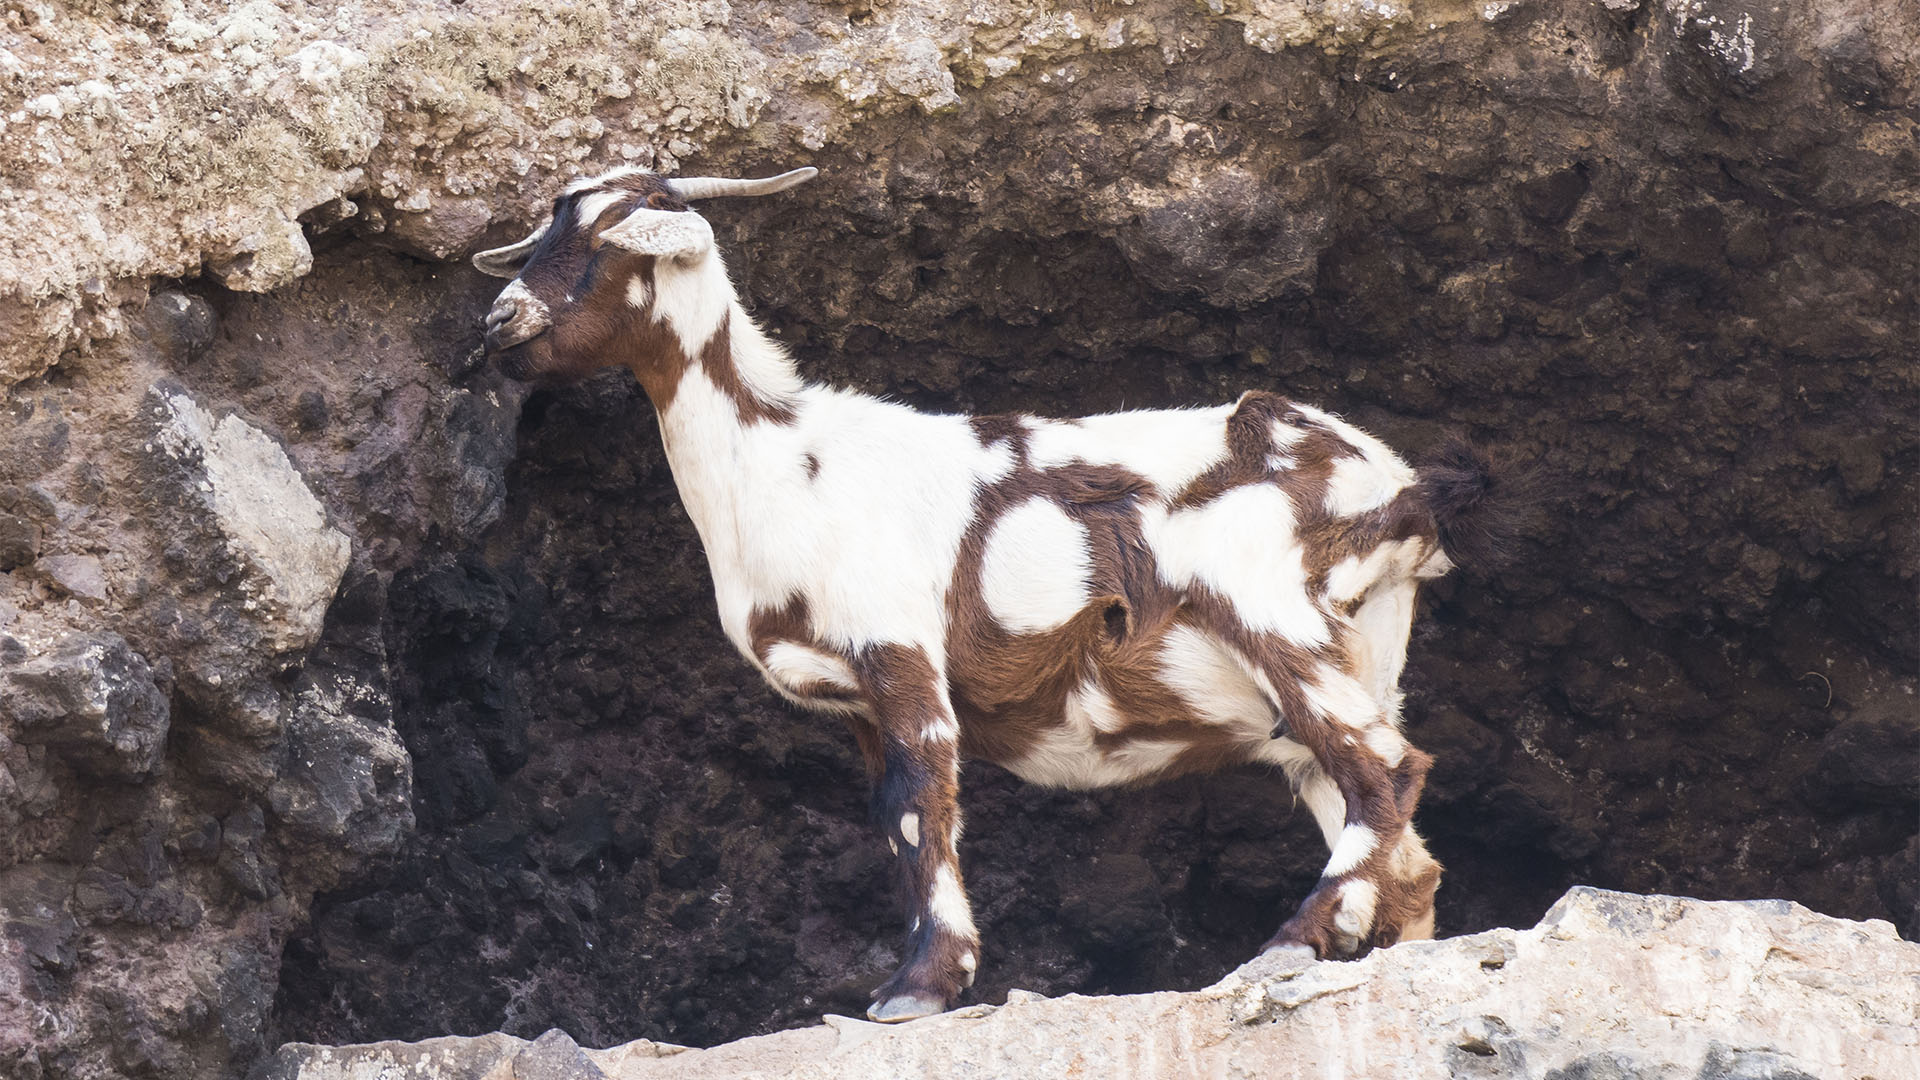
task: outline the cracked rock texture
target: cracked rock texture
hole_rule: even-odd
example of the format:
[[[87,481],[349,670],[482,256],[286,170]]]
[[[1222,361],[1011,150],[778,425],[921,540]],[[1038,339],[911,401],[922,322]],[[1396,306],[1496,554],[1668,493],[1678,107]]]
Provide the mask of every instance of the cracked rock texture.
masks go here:
[[[1202,1076],[1440,1078],[1535,1080],[1800,1080],[1811,1077],[1905,1076],[1920,1051],[1920,945],[1900,940],[1886,923],[1829,919],[1787,902],[1715,903],[1578,888],[1567,893],[1531,931],[1497,929],[1446,941],[1405,944],[1354,962],[1306,965],[1277,954],[1253,961],[1205,990],[1125,996],[1048,999],[1018,991],[1002,1006],[977,1006],[895,1027],[831,1015],[823,1026],[752,1038],[704,1050],[645,1041],[586,1051],[557,1029],[531,1043],[501,1035],[335,1047],[289,1043],[255,1070],[251,1080],[342,1080],[391,1072],[424,1080],[648,1080],[780,1077],[851,1080],[960,1075],[1028,1080],[1091,1076],[1176,1080]]]
[[[1637,0],[1045,4],[999,0],[362,3],[0,0],[0,1076],[237,1078],[282,1040],[341,1043],[497,1030],[502,1048],[557,1027],[586,1044],[711,1044],[858,1011],[897,958],[898,926],[850,737],[782,705],[722,641],[698,544],[671,487],[650,408],[625,375],[531,394],[480,363],[478,324],[499,285],[464,267],[472,249],[524,235],[565,180],[615,164],[756,175],[813,163],[822,178],[781,197],[704,206],[746,297],[813,375],[941,410],[1076,412],[1219,401],[1270,388],[1336,409],[1414,455],[1455,429],[1538,464],[1539,504],[1514,563],[1492,580],[1447,580],[1425,602],[1406,677],[1409,735],[1438,758],[1420,823],[1449,871],[1439,899],[1443,935],[1532,923],[1573,883],[1731,899],[1778,897],[1920,935],[1916,442],[1920,397],[1920,14],[1905,0]],[[1324,852],[1279,778],[1250,772],[1128,793],[1045,793],[978,764],[964,775],[965,865],[986,942],[976,998],[1198,989],[1244,962],[1311,886]],[[1676,1075],[1766,1075],[1733,1044],[1694,1047]],[[1553,1058],[1565,1077],[1635,1075],[1626,1064]],[[539,1067],[573,1062],[556,1038]]]

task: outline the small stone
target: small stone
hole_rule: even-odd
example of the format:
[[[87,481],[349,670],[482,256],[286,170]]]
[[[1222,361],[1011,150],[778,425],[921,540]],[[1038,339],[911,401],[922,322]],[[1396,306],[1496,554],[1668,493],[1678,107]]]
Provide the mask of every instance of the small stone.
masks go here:
[[[0,510],[0,572],[10,571],[33,562],[39,556],[42,534],[40,527],[25,516]]]
[[[233,246],[231,254],[209,262],[209,268],[225,287],[240,292],[265,292],[291,283],[311,271],[313,263],[311,250],[300,224],[292,218],[276,217],[267,220]]]
[[[395,203],[396,209],[409,212],[397,214],[392,223],[391,234],[398,245],[411,252],[442,261],[455,259],[473,248],[492,221],[492,210],[483,198],[447,198],[431,201],[421,192],[414,198]]]
[[[309,390],[301,393],[295,401],[295,423],[302,432],[311,433],[321,431],[327,426],[330,416],[325,396],[317,390]]]
[[[1893,807],[1910,806],[1920,795],[1920,722],[1895,702],[1890,708],[1865,708],[1838,725],[1821,740],[1819,756],[1807,782],[1815,795],[1842,803],[1877,804]]]
[[[235,415],[214,416],[180,388],[164,383],[149,390],[144,409],[152,419],[151,456],[163,468],[164,482],[177,485],[189,520],[180,527],[212,535],[241,573],[214,577],[231,588],[240,609],[255,613],[264,646],[279,655],[306,649],[318,639],[324,615],[350,560],[350,541],[327,523],[326,511],[277,440]],[[204,549],[206,542],[196,535],[192,543]]]
[[[88,555],[53,555],[40,558],[34,566],[49,581],[67,593],[83,600],[102,601],[107,599],[107,585],[100,560]]]
[[[559,1029],[549,1029],[518,1055],[513,1062],[513,1080],[606,1080],[606,1074],[590,1060],[572,1038]]]
[[[201,297],[172,290],[156,294],[149,303],[147,311],[148,319],[162,345],[172,351],[177,360],[194,359],[212,343],[217,328],[215,312]]]

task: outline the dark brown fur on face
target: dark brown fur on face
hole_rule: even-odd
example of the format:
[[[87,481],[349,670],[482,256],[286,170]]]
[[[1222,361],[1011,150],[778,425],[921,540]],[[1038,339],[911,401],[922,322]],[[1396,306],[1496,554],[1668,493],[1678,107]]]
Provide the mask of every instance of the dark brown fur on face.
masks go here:
[[[673,211],[688,210],[662,178],[638,172],[616,176],[559,196],[541,240],[521,264],[515,281],[547,309],[549,327],[537,336],[498,352],[504,372],[517,379],[561,383],[577,381],[611,366],[631,366],[640,359],[643,367],[669,368],[686,358],[658,355],[664,348],[679,353],[678,339],[662,328],[645,326],[627,299],[628,283],[637,277],[651,289],[654,259],[605,244],[600,234],[640,206]],[[601,199],[593,221],[581,219],[589,200],[609,193],[622,196],[611,202]]]
[[[748,389],[734,363],[731,330],[728,319],[690,357],[686,343],[647,306],[635,306],[633,295],[653,296],[660,267],[655,256],[634,253],[604,241],[602,234],[638,208],[671,212],[693,212],[660,177],[638,172],[616,175],[557,199],[551,224],[515,279],[550,311],[551,328],[529,340],[499,351],[503,371],[517,379],[550,383],[573,383],[613,366],[632,371],[658,411],[670,410],[682,376],[693,367],[701,368],[737,407],[744,422],[786,423],[792,418],[789,407],[759,398]],[[590,222],[580,215],[590,199],[612,193],[623,197],[603,206]]]

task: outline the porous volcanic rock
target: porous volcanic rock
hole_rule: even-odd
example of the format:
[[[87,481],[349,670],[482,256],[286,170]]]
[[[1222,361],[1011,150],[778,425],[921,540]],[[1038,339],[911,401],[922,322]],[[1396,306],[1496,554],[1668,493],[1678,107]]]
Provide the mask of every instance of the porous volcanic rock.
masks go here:
[[[722,1080],[766,1076],[827,1080],[959,1075],[1016,1080],[1101,1076],[1178,1080],[1201,1076],[1315,1077],[1339,1075],[1401,1080],[1557,1080],[1672,1077],[1756,1080],[1903,1076],[1920,1050],[1912,1019],[1920,1006],[1920,945],[1898,939],[1887,923],[1834,920],[1785,902],[1713,903],[1576,888],[1529,931],[1498,929],[1441,942],[1408,943],[1353,962],[1302,963],[1280,954],[1259,958],[1202,991],[1047,999],[1017,990],[1003,1006],[976,1006],[894,1027],[832,1015],[822,1026],[747,1039],[704,1050],[645,1041],[586,1051],[557,1029],[530,1043],[503,1035],[340,1047],[288,1044],[252,1074],[252,1080],[346,1080],[390,1070],[423,1080],[479,1080],[484,1077],[568,1080]]]
[[[560,183],[613,164],[748,175],[813,163],[823,177],[780,198],[704,205],[748,301],[815,376],[938,409],[1062,413],[1219,401],[1271,388],[1338,410],[1414,456],[1456,430],[1538,464],[1538,512],[1506,570],[1430,591],[1407,672],[1409,736],[1439,759],[1419,821],[1449,872],[1439,900],[1443,935],[1530,923],[1572,882],[1723,898],[1780,897],[1920,935],[1916,469],[1920,371],[1920,15],[1903,0],[1659,0],[1033,5],[994,0],[366,4],[46,1],[0,7],[0,685],[0,1075],[235,1077],[272,1044],[564,1029],[585,1043],[713,1043],[857,1010],[894,961],[899,932],[856,758],[841,727],[785,708],[722,641],[698,543],[672,489],[650,408],[625,375],[532,395],[480,363],[478,322],[498,288],[459,260],[533,227]],[[1314,882],[1321,842],[1278,778],[1251,772],[1127,793],[1053,794],[970,764],[964,861],[986,942],[977,996],[1195,989],[1242,963]]]

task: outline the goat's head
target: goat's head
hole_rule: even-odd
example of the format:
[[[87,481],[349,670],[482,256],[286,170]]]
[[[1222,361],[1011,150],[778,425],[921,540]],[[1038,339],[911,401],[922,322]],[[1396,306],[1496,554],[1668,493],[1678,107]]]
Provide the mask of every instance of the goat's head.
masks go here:
[[[802,183],[818,172],[806,167],[766,179],[688,178],[667,179],[638,168],[619,168],[593,179],[575,181],[556,199],[551,218],[521,242],[476,254],[472,264],[484,273],[513,280],[500,294],[486,320],[486,348],[511,378],[571,382],[613,365],[640,367],[679,344],[656,303],[663,289],[693,285],[708,275],[717,274],[711,226],[687,204],[710,196],[770,194]],[[723,274],[713,287],[725,288]]]

